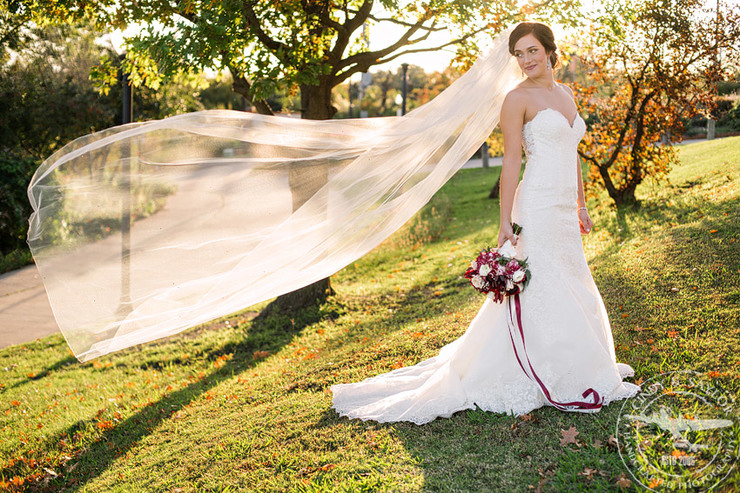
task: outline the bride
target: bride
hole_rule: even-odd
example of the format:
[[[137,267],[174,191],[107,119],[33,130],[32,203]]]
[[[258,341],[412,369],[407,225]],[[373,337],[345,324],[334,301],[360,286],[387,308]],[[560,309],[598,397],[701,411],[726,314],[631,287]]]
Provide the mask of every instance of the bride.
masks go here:
[[[441,417],[449,417],[459,410],[479,408],[486,411],[521,415],[547,404],[566,411],[597,412],[609,402],[634,396],[641,387],[621,380],[635,373],[629,365],[617,363],[611,329],[605,308],[585,259],[580,234],[588,234],[593,225],[586,208],[577,147],[585,132],[585,123],[577,111],[571,89],[553,79],[553,69],[559,62],[552,30],[542,23],[522,22],[509,34],[508,47],[526,78],[507,94],[501,107],[500,124],[504,139],[504,157],[501,175],[499,247],[508,241],[514,246],[517,258],[527,258],[533,277],[520,296],[520,335],[509,327],[517,317],[511,299],[500,305],[487,298],[462,337],[440,349],[439,355],[410,367],[402,368],[355,383],[332,385],[333,407],[341,416],[381,422],[409,421],[420,425]],[[526,158],[525,174],[517,187],[523,146]],[[524,226],[519,237],[513,233],[512,222]]]

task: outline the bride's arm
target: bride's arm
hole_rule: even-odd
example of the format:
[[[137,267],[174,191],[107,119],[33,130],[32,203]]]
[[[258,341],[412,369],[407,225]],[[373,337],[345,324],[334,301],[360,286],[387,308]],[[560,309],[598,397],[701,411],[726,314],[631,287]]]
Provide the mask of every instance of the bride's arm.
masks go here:
[[[580,159],[577,154],[576,159],[576,166],[578,185],[577,208],[577,213],[579,221],[580,230],[582,234],[588,234],[592,228],[593,224],[587,210],[582,175]],[[575,97],[571,88],[564,84],[559,84],[566,89],[571,98],[575,101]]]
[[[500,179],[500,226],[498,238],[498,246],[501,246],[508,238],[512,244],[516,244],[516,238],[513,233],[511,222],[511,215],[515,190],[518,183],[521,166],[522,138],[522,131],[525,107],[524,102],[515,92],[510,92],[506,97],[502,105],[500,123],[501,130],[503,135],[504,151],[503,162]]]
[[[580,228],[582,234],[588,234],[592,228],[593,224],[586,207],[584,188],[580,160],[578,156],[576,158],[576,167],[578,183],[578,192],[577,203]]]

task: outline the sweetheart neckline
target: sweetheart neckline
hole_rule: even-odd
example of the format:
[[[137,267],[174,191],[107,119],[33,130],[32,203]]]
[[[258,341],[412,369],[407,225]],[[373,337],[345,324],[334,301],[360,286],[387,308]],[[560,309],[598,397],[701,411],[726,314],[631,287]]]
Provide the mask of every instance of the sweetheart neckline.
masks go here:
[[[561,116],[569,125],[570,129],[574,129],[575,124],[578,119],[582,118],[578,112],[575,117],[572,124],[564,114],[557,110],[551,107],[547,107],[538,111],[533,118],[529,121],[523,124],[523,128],[534,121],[539,115],[547,110],[551,110]]]

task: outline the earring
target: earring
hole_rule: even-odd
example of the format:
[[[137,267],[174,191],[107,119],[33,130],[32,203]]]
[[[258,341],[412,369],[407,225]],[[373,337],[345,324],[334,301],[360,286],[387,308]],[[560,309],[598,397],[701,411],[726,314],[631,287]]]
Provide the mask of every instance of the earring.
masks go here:
[[[551,68],[550,60],[548,58],[547,65],[547,69],[550,70]]]

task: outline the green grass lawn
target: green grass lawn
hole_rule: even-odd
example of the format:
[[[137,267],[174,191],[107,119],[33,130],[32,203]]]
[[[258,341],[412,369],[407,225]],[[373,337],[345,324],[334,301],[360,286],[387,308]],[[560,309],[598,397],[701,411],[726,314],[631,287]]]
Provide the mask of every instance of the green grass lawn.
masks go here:
[[[422,426],[406,423],[381,424],[338,417],[331,407],[331,384],[356,381],[437,355],[438,349],[462,335],[483,301],[460,275],[478,250],[497,241],[498,202],[486,198],[499,173],[497,169],[460,170],[413,220],[370,254],[332,276],[337,295],[319,311],[291,319],[274,317],[256,324],[251,318],[264,304],[168,339],[78,364],[60,334],[0,351],[0,490],[177,491],[640,491],[630,479],[612,439],[622,402],[613,403],[596,414],[566,413],[545,406],[521,418],[478,411],[463,411]],[[605,199],[590,204],[596,227],[584,240],[589,263],[610,315],[618,360],[635,367],[637,384],[661,372],[684,369],[708,371],[737,398],[739,386],[740,220],[740,136],[681,147],[681,163],[662,184],[647,183],[637,190],[642,207],[618,213]],[[561,445],[561,430],[578,429],[576,443]],[[740,474],[736,469],[723,491],[740,490]]]

